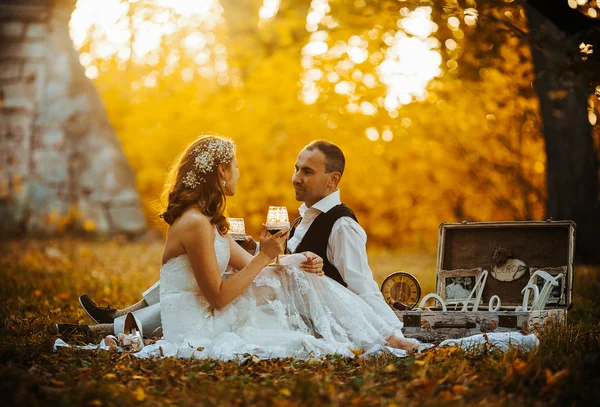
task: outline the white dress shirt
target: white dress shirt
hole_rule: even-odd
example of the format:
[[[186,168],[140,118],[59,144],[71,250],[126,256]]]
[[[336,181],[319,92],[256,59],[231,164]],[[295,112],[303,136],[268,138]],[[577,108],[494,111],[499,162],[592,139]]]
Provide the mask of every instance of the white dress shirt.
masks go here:
[[[343,217],[334,222],[327,246],[327,259],[338,271],[350,290],[359,296],[372,307],[375,312],[395,329],[394,334],[402,337],[401,329],[403,324],[385,301],[376,282],[373,278],[373,274],[368,264],[366,249],[367,236],[363,228],[350,217]],[[341,203],[339,189],[315,203],[310,209],[304,203],[298,208],[302,220],[296,227],[293,237],[288,240],[287,247],[293,253],[304,237],[312,223],[319,214],[327,212]]]

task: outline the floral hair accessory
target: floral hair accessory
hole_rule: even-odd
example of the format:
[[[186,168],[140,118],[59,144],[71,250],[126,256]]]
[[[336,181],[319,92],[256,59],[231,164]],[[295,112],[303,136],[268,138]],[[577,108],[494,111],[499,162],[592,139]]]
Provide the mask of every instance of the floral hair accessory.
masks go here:
[[[235,148],[233,141],[229,139],[212,139],[207,142],[195,147],[190,151],[189,155],[195,155],[194,162],[194,168],[188,172],[183,180],[183,184],[188,188],[195,189],[201,182],[205,182],[203,175],[212,172],[218,164],[227,164],[231,162],[234,156]]]

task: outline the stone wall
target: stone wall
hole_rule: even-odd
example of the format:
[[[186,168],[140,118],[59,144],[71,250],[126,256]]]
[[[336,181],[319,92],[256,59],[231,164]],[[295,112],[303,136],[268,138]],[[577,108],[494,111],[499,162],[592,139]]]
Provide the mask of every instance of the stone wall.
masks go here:
[[[75,0],[24,0],[18,1],[0,0],[0,233],[6,237],[21,234],[54,233],[69,229],[105,234],[120,233],[137,234],[145,231],[146,226],[133,173],[127,162],[115,133],[108,121],[101,99],[90,81],[85,75],[69,36],[68,24]]]

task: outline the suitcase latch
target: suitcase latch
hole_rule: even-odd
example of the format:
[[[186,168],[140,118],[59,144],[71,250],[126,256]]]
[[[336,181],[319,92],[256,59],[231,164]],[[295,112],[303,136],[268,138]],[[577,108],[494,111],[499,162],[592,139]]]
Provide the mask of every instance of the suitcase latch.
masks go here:
[[[405,327],[421,327],[421,316],[419,315],[406,315],[406,313],[403,317],[403,322]]]
[[[498,318],[498,326],[504,328],[517,328],[517,316],[503,315],[499,315]]]

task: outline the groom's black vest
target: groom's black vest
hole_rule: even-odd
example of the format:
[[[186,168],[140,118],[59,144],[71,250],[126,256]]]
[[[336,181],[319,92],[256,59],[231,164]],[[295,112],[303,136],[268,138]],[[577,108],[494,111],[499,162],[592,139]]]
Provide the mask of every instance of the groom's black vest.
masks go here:
[[[327,212],[319,214],[313,221],[302,240],[294,251],[298,253],[306,251],[310,251],[320,256],[323,260],[323,270],[326,275],[341,284],[347,286],[336,267],[327,259],[327,249],[329,237],[333,226],[338,219],[347,216],[358,222],[354,212],[343,203],[334,207]],[[290,231],[288,240],[292,238],[295,232],[296,227],[303,218],[297,218],[292,224]]]

